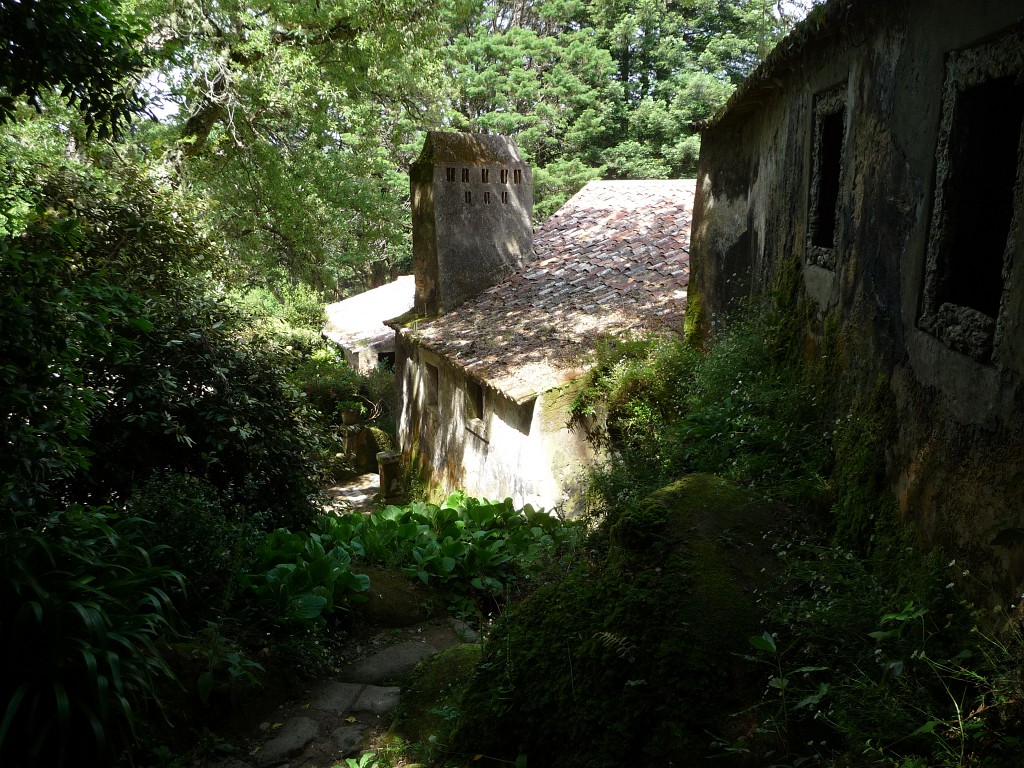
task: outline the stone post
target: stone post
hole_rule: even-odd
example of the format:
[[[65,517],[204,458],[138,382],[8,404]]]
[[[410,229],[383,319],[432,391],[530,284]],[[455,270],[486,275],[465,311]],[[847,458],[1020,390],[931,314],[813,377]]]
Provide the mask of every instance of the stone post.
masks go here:
[[[401,454],[396,452],[388,451],[383,451],[376,454],[379,472],[380,494],[381,501],[386,504],[397,503],[402,495]]]

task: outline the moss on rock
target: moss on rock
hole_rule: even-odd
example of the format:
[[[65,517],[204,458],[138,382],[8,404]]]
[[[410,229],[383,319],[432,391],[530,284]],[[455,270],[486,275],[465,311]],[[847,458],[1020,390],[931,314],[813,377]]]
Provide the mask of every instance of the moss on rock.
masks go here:
[[[374,626],[398,628],[411,626],[443,611],[443,601],[439,595],[423,586],[420,582],[412,580],[395,570],[371,567],[360,567],[359,571],[370,577],[370,587],[364,594],[367,600],[354,606],[356,616]]]
[[[424,660],[414,669],[402,693],[402,704],[392,730],[410,742],[447,744],[463,688],[481,658],[481,645],[471,643],[464,643],[447,648]]]
[[[736,653],[746,649],[746,638],[758,628],[758,610],[754,594],[765,582],[764,565],[772,561],[761,535],[775,510],[723,480],[707,475],[690,475],[654,493],[636,507],[611,514],[603,524],[610,543],[604,562],[582,565],[562,582],[542,587],[497,623],[462,700],[461,717],[452,740],[462,748],[509,759],[525,753],[531,766],[573,766],[668,765],[685,755],[688,765],[707,753],[712,733],[721,734],[728,716],[743,707],[756,676]]]

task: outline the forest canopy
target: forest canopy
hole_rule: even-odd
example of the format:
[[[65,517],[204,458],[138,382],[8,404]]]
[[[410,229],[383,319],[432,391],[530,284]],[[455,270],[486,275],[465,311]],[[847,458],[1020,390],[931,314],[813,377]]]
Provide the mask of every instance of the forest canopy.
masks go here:
[[[693,123],[710,115],[806,7],[767,0],[548,0],[322,0],[313,4],[276,0],[92,0],[71,4],[45,0],[0,2],[5,61],[0,79],[0,118],[46,120],[71,143],[122,131],[120,151],[165,173],[188,198],[222,251],[216,278],[231,287],[267,289],[280,298],[299,285],[329,300],[363,290],[411,269],[407,170],[427,129],[451,129],[514,134],[536,177],[536,217],[542,220],[590,179],[671,178],[694,173],[699,141]]]

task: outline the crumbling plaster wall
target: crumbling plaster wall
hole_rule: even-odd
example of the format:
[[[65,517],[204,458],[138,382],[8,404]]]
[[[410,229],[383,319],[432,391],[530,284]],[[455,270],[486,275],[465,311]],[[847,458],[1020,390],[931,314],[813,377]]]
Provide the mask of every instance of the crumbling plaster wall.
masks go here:
[[[396,379],[398,390],[399,442],[430,480],[447,492],[460,488],[475,496],[501,500],[509,496],[517,506],[528,504],[572,515],[579,504],[581,473],[594,459],[594,451],[582,431],[568,428],[567,404],[571,399],[562,388],[545,392],[529,402],[518,404],[494,390],[485,387],[483,419],[470,417],[466,393],[469,380],[464,371],[399,333]],[[429,403],[426,367],[428,363],[437,369],[436,403]]]
[[[709,335],[742,296],[768,292],[777,268],[795,258],[800,265],[804,292],[818,309],[818,324],[808,330],[811,342],[820,342],[827,317],[838,320],[838,362],[844,381],[841,400],[851,407],[882,379],[888,382],[897,422],[886,450],[888,480],[905,517],[915,522],[925,545],[940,544],[969,563],[1007,596],[1024,584],[1024,552],[990,543],[1000,530],[1024,527],[1024,355],[1019,354],[1024,335],[1024,237],[1011,230],[1011,260],[1000,321],[1004,356],[984,364],[918,327],[928,269],[927,253],[948,52],[976,45],[1003,33],[1018,34],[1024,14],[1023,0],[965,4],[948,0],[900,3],[867,2],[798,49],[704,133],[698,177],[690,283],[691,303],[702,315],[689,323]],[[847,98],[842,184],[839,196],[834,271],[808,262],[809,193],[812,182],[814,95],[845,83]],[[1024,217],[1023,195],[1018,177],[1016,227]]]

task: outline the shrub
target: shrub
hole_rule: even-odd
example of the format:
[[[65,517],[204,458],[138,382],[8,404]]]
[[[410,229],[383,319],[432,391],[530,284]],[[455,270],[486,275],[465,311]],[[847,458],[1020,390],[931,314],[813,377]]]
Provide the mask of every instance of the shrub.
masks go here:
[[[605,342],[600,349],[598,359],[572,409],[577,419],[601,405],[607,408],[608,440],[612,453],[610,462],[594,479],[594,489],[611,505],[642,496],[644,492],[690,472],[713,472],[760,491],[771,498],[821,507],[829,493],[824,479],[829,467],[831,430],[817,383],[805,368],[795,364],[776,336],[777,323],[758,313],[735,323],[704,353],[677,339],[653,339]]]
[[[317,439],[304,420],[297,395],[285,382],[282,358],[239,340],[237,317],[211,295],[198,270],[211,263],[213,249],[171,189],[112,158],[104,171],[64,156],[28,150],[10,136],[0,136],[0,178],[5,182],[0,243],[0,397],[11,415],[0,427],[7,450],[0,462],[4,495],[16,499],[15,513],[44,515],[62,498],[96,505],[128,497],[136,480],[167,469],[203,477],[215,485],[230,504],[241,504],[251,514],[266,513],[273,525],[309,521],[310,459]]]
[[[129,503],[131,514],[146,521],[139,526],[138,534],[150,548],[159,548],[154,560],[169,566],[182,575],[186,592],[175,596],[175,603],[182,616],[194,629],[203,627],[205,621],[221,618],[229,606],[238,586],[238,579],[254,559],[259,542],[258,521],[224,504],[216,488],[203,479],[175,473],[160,473],[136,486]]]
[[[749,542],[760,542],[759,532],[775,510],[718,478],[694,475],[665,487],[632,508],[616,510],[603,525],[599,536],[608,540],[605,557],[580,562],[565,579],[544,585],[498,618],[485,645],[483,658],[459,703],[460,715],[451,742],[461,750],[485,753],[510,762],[526,753],[530,765],[598,768],[605,766],[669,764],[683,755],[693,765],[709,754],[707,731],[722,724],[721,712],[735,711],[757,684],[750,665],[735,655],[760,617],[754,594],[769,578],[760,571],[768,554]]]
[[[49,518],[39,532],[23,528],[0,533],[0,611],[5,628],[0,639],[0,701],[6,702],[0,725],[0,763],[15,765],[72,765],[113,763],[134,740],[138,715],[159,710],[158,684],[171,676],[159,650],[159,641],[167,629],[171,607],[167,589],[182,585],[178,573],[153,563],[153,553],[139,544],[137,529],[140,522],[103,509],[77,507]]]
[[[355,370],[330,347],[324,345],[294,369],[290,377],[300,391],[304,393],[308,401],[322,417],[326,424],[339,424],[341,411],[349,407],[359,396],[361,378]],[[365,407],[361,400],[358,405]]]

